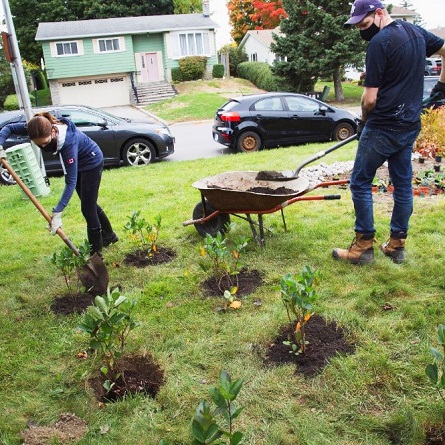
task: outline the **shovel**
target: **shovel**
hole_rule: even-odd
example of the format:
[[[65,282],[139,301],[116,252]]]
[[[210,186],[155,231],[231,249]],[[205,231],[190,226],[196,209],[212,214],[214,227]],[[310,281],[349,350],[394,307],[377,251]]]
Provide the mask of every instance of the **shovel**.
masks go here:
[[[293,180],[297,178],[302,168],[311,163],[325,156],[329,153],[336,150],[341,147],[357,139],[357,135],[355,133],[354,135],[338,143],[325,151],[321,151],[306,160],[298,166],[296,170],[288,172],[268,171],[260,171],[257,175],[255,179],[257,180],[274,181],[286,181]]]
[[[87,290],[96,294],[105,294],[107,291],[109,279],[108,271],[100,256],[95,252],[89,259],[86,265],[79,270],[79,276],[80,280]],[[11,175],[20,187],[47,221],[50,223],[52,219],[50,215],[40,203],[9,164],[5,158],[0,158],[0,160],[4,167]],[[64,232],[58,227],[57,233],[69,248],[73,251],[76,256],[80,255],[79,251]]]

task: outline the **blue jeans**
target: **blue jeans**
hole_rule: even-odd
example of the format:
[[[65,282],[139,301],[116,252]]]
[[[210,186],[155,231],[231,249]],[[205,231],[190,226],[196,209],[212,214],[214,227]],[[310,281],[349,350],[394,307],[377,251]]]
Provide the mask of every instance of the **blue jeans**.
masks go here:
[[[413,209],[412,184],[412,171],[411,156],[414,142],[418,135],[419,130],[400,132],[383,129],[369,128],[365,126],[360,138],[351,178],[350,185],[356,218],[355,225],[355,231],[360,233],[371,234],[375,233],[373,212],[372,183],[377,169],[387,160],[390,178],[394,188],[393,196],[394,202],[390,226],[391,232],[407,232],[409,220]]]

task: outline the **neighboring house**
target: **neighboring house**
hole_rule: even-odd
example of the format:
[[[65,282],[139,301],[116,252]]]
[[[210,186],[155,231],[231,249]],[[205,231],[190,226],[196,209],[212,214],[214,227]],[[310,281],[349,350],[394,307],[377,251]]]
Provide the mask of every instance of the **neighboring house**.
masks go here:
[[[36,40],[42,44],[46,70],[50,86],[53,104],[81,104],[102,107],[130,104],[131,93],[140,85],[171,81],[171,69],[178,66],[179,59],[189,56],[196,55],[207,57],[207,72],[211,74],[213,65],[217,63],[215,44],[215,29],[219,26],[206,14],[183,14],[137,17],[129,17],[59,22],[40,23],[36,35]]]
[[[248,30],[240,43],[239,48],[244,50],[248,56],[248,60],[251,61],[266,62],[271,66],[276,59],[277,61],[277,57],[270,49],[271,43],[274,41],[273,34],[280,35],[280,30],[279,27],[271,30]]]
[[[391,17],[395,20],[400,20],[407,21],[411,23],[414,23],[415,19],[420,15],[418,13],[412,10],[399,6],[394,6],[393,4],[391,11]]]

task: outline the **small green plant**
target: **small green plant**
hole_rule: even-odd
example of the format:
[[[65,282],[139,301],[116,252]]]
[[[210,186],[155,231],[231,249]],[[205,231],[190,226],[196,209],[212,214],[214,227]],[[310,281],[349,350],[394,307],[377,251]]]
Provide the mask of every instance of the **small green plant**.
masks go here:
[[[157,251],[157,242],[161,225],[161,216],[159,215],[154,218],[154,224],[149,224],[145,219],[140,217],[140,211],[134,211],[132,216],[128,217],[129,221],[125,224],[124,228],[128,231],[131,239],[143,250],[153,253]]]
[[[243,407],[236,409],[234,402],[243,384],[243,380],[239,379],[233,382],[230,375],[227,371],[221,370],[219,378],[221,383],[217,386],[209,389],[213,403],[217,406],[214,410],[206,400],[201,401],[197,408],[191,424],[191,428],[193,439],[192,445],[205,445],[213,443],[223,436],[228,439],[227,445],[238,445],[242,443],[243,437],[242,433],[234,430],[234,421],[244,409]],[[219,416],[222,416],[225,421],[225,427],[220,426],[217,421]],[[217,442],[220,444],[225,442]]]
[[[111,291],[108,289],[106,296],[97,296],[94,301],[94,305],[89,307],[85,314],[82,323],[77,327],[82,331],[90,335],[89,347],[100,354],[103,364],[101,371],[107,379],[104,384],[105,389],[109,392],[121,374],[117,370],[116,362],[123,354],[129,333],[139,325],[133,317],[136,301],[128,298],[120,294],[120,292],[117,288]]]
[[[84,244],[79,247],[79,257],[67,246],[63,246],[60,251],[53,254],[50,260],[51,264],[55,265],[62,273],[69,293],[80,290],[81,283],[78,274],[79,269],[87,264],[90,253],[90,246],[87,240],[84,240]],[[77,280],[72,280],[76,273]],[[73,282],[73,281],[75,281],[75,287]]]
[[[319,281],[320,275],[318,271],[314,271],[308,266],[304,266],[301,273],[295,278],[291,273],[285,274],[281,279],[281,297],[286,310],[290,322],[296,321],[296,326],[293,340],[290,339],[283,343],[292,347],[289,353],[300,354],[304,354],[308,343],[305,336],[305,326],[313,314],[313,304],[319,297],[315,288]]]
[[[430,351],[434,358],[434,362],[426,366],[425,372],[431,383],[434,385],[442,399],[445,401],[442,391],[445,387],[445,325],[439,324],[437,331],[437,340],[440,346],[441,346],[442,352],[437,349],[433,347],[430,348]]]
[[[200,250],[201,257],[206,259],[199,262],[200,267],[206,272],[212,270],[214,275],[218,278],[218,286],[223,294],[226,290],[224,285],[228,283],[230,288],[230,292],[232,295],[236,293],[238,285],[237,277],[242,267],[240,260],[241,252],[248,246],[249,238],[244,236],[240,236],[232,242],[229,235],[236,225],[233,223],[226,226],[226,234],[224,235],[220,232],[214,237],[208,234],[204,237],[204,244]]]

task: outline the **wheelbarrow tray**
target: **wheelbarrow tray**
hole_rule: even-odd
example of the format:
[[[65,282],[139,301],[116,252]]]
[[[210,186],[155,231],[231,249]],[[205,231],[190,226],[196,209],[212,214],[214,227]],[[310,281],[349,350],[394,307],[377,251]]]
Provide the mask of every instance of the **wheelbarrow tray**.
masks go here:
[[[216,210],[236,212],[237,211],[263,211],[271,209],[294,197],[301,195],[307,192],[309,188],[309,183],[308,179],[301,177],[288,181],[284,184],[276,181],[257,180],[258,171],[232,171],[201,179],[193,183],[192,186],[200,190],[202,195]]]

